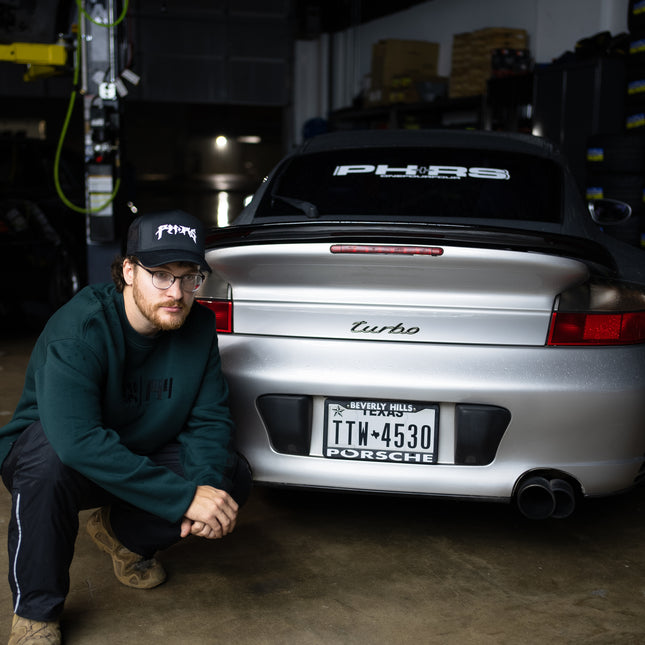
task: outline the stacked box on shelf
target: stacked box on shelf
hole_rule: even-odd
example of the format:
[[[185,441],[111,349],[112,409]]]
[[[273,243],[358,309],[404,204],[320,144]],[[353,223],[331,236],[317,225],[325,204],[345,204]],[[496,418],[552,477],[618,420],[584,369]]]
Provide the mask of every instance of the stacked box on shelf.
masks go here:
[[[467,33],[455,34],[453,38],[452,59],[449,96],[455,98],[484,94],[486,89],[486,82],[491,76],[491,62],[493,52],[498,49],[521,50],[528,50],[528,34],[524,29],[500,28],[487,28]]]
[[[371,75],[371,87],[368,97],[368,105],[388,104],[394,102],[411,102],[419,100],[415,85],[419,82],[435,79],[437,75],[439,44],[427,41],[391,39],[386,39],[375,43],[372,48]]]
[[[473,50],[472,43],[472,35],[469,31],[468,33],[461,33],[453,35],[451,72],[449,86],[449,94],[450,98],[467,96],[472,82],[471,77],[471,67]]]

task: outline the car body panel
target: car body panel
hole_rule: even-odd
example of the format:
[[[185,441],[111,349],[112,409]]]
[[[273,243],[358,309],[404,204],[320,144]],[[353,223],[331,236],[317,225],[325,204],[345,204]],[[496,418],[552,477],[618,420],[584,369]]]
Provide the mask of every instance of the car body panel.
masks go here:
[[[246,334],[347,338],[359,338],[378,333],[383,339],[419,342],[493,343],[544,345],[555,297],[564,290],[582,282],[588,275],[587,266],[574,260],[545,255],[485,249],[442,247],[440,256],[428,256],[332,254],[329,244],[276,244],[259,247],[242,247],[221,250],[214,265],[218,279],[235,285],[235,332]]]
[[[517,479],[528,470],[559,468],[584,482],[584,492],[592,496],[631,487],[645,457],[645,432],[635,435],[632,428],[645,418],[644,377],[645,347],[584,349],[438,345],[370,341],[354,343],[350,352],[346,341],[248,337],[232,335],[221,339],[222,362],[231,388],[231,404],[242,433],[240,447],[253,466],[256,480],[267,483],[447,495],[510,498]],[[350,396],[372,400],[377,392],[380,399],[440,403],[439,464],[375,464],[322,458],[323,399]],[[454,465],[454,405],[465,402],[497,405],[512,410],[512,417],[493,462],[485,466]],[[268,392],[314,396],[310,457],[280,454],[272,449],[258,406],[249,404]],[[617,410],[622,420],[617,425]]]
[[[458,132],[370,132],[323,136],[308,142],[279,164],[232,227],[212,232],[206,257],[213,271],[199,296],[206,305],[222,298],[232,312],[229,333],[220,333],[220,348],[236,425],[238,449],[250,460],[256,481],[267,484],[499,500],[521,499],[528,515],[535,510],[533,492],[524,493],[533,475],[548,485],[539,492],[556,500],[550,482],[569,489],[570,509],[576,495],[606,495],[627,489],[645,476],[645,254],[604,235],[593,222],[562,157],[550,143],[531,137]],[[629,346],[613,340],[559,347],[550,335],[557,318],[574,325],[581,310],[583,325],[622,325],[622,308],[637,321]],[[423,452],[417,446],[418,420],[427,441]]]

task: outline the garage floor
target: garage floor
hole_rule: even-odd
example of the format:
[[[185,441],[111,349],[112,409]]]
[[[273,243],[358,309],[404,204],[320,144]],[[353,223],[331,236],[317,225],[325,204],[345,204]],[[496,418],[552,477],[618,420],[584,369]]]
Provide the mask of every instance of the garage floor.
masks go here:
[[[190,538],[159,556],[169,573],[168,582],[153,591],[138,591],[121,586],[112,574],[109,558],[97,550],[83,531],[79,536],[71,572],[72,586],[62,621],[65,645],[174,644],[298,645],[467,644],[645,644],[645,488],[619,497],[585,503],[570,519],[541,522],[526,521],[506,505],[262,489],[256,488],[233,534],[221,541],[211,542]],[[0,339],[0,425],[8,419],[18,399],[33,337],[6,336]],[[0,492],[0,644],[8,638],[12,611],[7,579],[6,534],[11,498],[3,488]]]

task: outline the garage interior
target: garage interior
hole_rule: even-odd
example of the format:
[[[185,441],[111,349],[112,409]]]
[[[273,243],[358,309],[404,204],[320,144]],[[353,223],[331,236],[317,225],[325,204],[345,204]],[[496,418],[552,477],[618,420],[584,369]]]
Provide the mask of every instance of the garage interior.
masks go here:
[[[320,132],[354,129],[451,127],[514,131],[546,135],[562,147],[586,196],[595,186],[588,153],[596,137],[626,135],[640,143],[645,122],[639,44],[645,33],[631,0],[433,0],[390,3],[375,0],[132,0],[127,4],[105,0],[84,0],[86,11],[124,18],[114,35],[114,67],[88,54],[88,78],[74,82],[73,56],[78,12],[74,0],[0,0],[0,142],[28,139],[56,148],[66,127],[64,146],[83,166],[73,198],[80,211],[59,207],[72,228],[81,230],[78,285],[108,279],[108,266],[134,213],[182,208],[214,227],[228,226],[276,162],[296,145]],[[532,522],[504,504],[256,488],[233,535],[213,543],[191,538],[160,555],[170,579],[158,589],[142,592],[119,585],[108,560],[80,530],[72,573],[72,587],[62,621],[65,643],[225,643],[256,644],[505,643],[640,644],[645,642],[645,558],[642,547],[645,495],[641,488],[615,498],[588,501],[569,519]],[[18,400],[28,357],[42,320],[15,318],[14,294],[0,299],[0,419],[8,421]],[[375,47],[408,42],[436,43],[436,56],[417,78],[409,68],[395,70],[391,84],[376,86]],[[2,44],[58,44],[60,33],[69,56],[65,64],[26,82],[25,73],[36,66],[16,59]],[[516,48],[494,68],[487,48],[483,75],[459,79],[459,55],[466,55],[468,75],[482,62],[474,41],[498,36],[523,35]],[[45,206],[55,196],[48,177],[40,187],[29,183],[39,172],[26,166],[27,186],[16,192],[17,183],[1,175],[0,215],[42,193]],[[636,225],[613,233],[640,247],[645,229],[642,200],[643,169],[634,166]],[[0,586],[0,640],[9,634],[12,611],[8,584]],[[0,543],[5,547],[11,499],[0,491]],[[88,24],[85,30],[101,48],[109,46],[104,27]],[[16,274],[14,260],[3,245],[3,271]],[[113,201],[94,212],[85,212],[86,205],[102,206],[119,181]],[[70,94],[84,84],[69,119]],[[9,563],[0,557],[0,578],[6,581]],[[1,243],[10,227],[2,220]]]

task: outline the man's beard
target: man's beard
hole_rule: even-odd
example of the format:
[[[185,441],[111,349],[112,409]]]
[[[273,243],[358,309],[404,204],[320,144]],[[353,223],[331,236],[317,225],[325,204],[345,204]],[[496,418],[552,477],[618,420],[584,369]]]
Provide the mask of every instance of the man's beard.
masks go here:
[[[133,286],[133,298],[135,303],[145,318],[161,331],[170,331],[178,329],[182,326],[192,307],[180,301],[167,301],[162,304],[158,304],[147,302],[135,282]],[[161,309],[165,307],[181,307],[181,313],[174,316],[170,316],[162,317]]]

